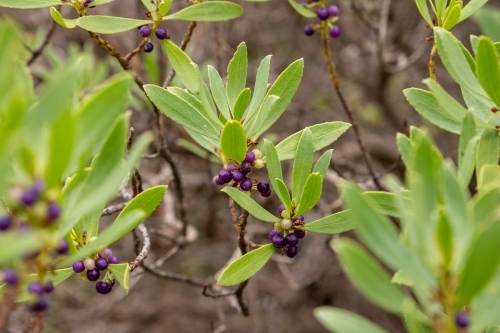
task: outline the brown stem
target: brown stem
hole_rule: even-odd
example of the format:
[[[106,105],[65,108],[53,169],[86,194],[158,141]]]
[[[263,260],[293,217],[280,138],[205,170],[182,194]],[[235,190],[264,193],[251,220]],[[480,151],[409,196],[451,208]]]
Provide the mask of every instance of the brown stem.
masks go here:
[[[329,45],[328,30],[328,26],[327,22],[323,21],[322,24],[321,34],[324,53],[333,86],[336,93],[341,103],[342,107],[350,122],[354,131],[358,145],[362,153],[362,157],[375,184],[381,191],[383,188],[379,181],[372,164],[371,159],[361,135],[357,121],[353,113],[350,109],[340,88],[340,84],[332,57]]]
[[[437,53],[437,48],[435,42],[433,42],[433,44],[430,55],[429,64],[428,63],[429,70],[429,74],[432,79],[436,80],[435,69]]]
[[[18,294],[19,288],[18,286],[15,286],[8,288],[7,293],[3,296],[3,300],[0,304],[0,332],[4,332],[6,330],[9,320],[11,312],[13,311],[16,305],[15,301]]]
[[[43,52],[45,48],[49,43],[55,31],[57,24],[55,20],[52,20],[51,24],[40,47],[36,49],[31,51],[31,55],[29,59],[27,61],[27,65],[30,66]],[[60,6],[58,6],[57,8],[58,12],[60,10]]]

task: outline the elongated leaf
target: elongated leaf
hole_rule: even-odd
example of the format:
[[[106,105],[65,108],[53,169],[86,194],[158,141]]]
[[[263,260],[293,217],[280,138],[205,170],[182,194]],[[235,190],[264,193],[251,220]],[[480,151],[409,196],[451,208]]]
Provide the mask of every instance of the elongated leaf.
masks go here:
[[[376,324],[363,317],[351,312],[339,308],[323,306],[315,309],[313,313],[317,320],[331,332],[334,333],[388,333],[388,332]]]
[[[485,220],[491,217],[492,213],[494,213],[497,205],[500,200],[500,188],[494,186],[484,189],[479,192],[474,199],[473,207],[474,217],[476,224],[484,223],[484,219]]]
[[[391,277],[369,254],[353,241],[346,238],[332,242],[332,247],[336,253],[344,270],[357,289],[373,303],[387,311],[401,315],[403,312],[403,304],[408,297],[401,288],[391,282]]]
[[[173,20],[196,21],[224,21],[236,18],[243,14],[243,10],[241,6],[227,1],[212,1],[208,2],[205,2],[192,5],[173,14],[163,17],[163,20]]]
[[[219,74],[214,67],[208,65],[208,73],[212,95],[217,106],[222,115],[227,119],[231,119],[231,115],[228,103],[228,99],[227,96],[222,79]]]
[[[313,11],[309,9],[304,7],[293,0],[288,0],[289,3],[295,11],[304,17],[309,18],[314,18],[316,17],[316,13]]]
[[[247,150],[247,139],[243,128],[240,122],[236,120],[231,120],[226,123],[222,132],[220,142],[222,151],[224,152],[225,157],[237,162],[242,162],[245,158]]]
[[[167,190],[168,186],[155,186],[144,191],[139,194],[130,201],[124,208],[117,217],[113,223],[120,223],[121,218],[122,218],[126,215],[132,211],[137,210],[142,210],[145,214],[146,218],[147,217],[152,214],[157,207],[163,199]]]
[[[246,254],[233,262],[226,268],[218,279],[217,284],[223,286],[230,286],[235,285],[247,280],[254,275],[267,263],[276,250],[272,244],[268,244]]]
[[[433,79],[427,79],[422,81],[427,85],[434,95],[435,98],[446,113],[453,119],[461,122],[468,111],[450,95]]]
[[[474,310],[471,313],[470,320],[471,324],[469,330],[472,332],[485,332],[489,333],[490,331],[483,329],[488,325],[498,323],[498,315],[500,312],[500,305],[497,301],[500,296],[500,269],[498,269],[486,287],[473,298],[470,308]],[[498,325],[496,329],[490,332],[494,333],[498,332]]]
[[[343,211],[338,213],[332,214],[315,221],[303,225],[302,229],[311,232],[325,234],[336,234],[348,231],[354,229],[354,225],[348,211]]]
[[[208,119],[211,120],[215,127],[219,129],[223,128],[222,124],[216,115],[215,106],[213,110],[209,107],[208,109],[198,97],[202,97],[199,95],[192,95],[189,91],[185,89],[181,89],[177,87],[169,87],[166,89],[176,95],[190,104]],[[203,88],[207,87],[202,82]]]
[[[282,180],[278,178],[275,179],[275,180],[277,184],[277,188],[276,191],[281,193],[279,197],[284,199],[283,203],[288,211],[292,211],[291,208],[291,201],[290,194],[288,189]]]
[[[226,89],[229,105],[234,115],[234,109],[236,101],[238,97],[245,87],[246,83],[247,72],[248,66],[247,49],[246,45],[243,41],[238,47],[237,50],[228,65],[227,74],[228,72]]]
[[[74,119],[71,112],[65,112],[57,121],[53,123],[52,129],[50,133],[50,146],[49,157],[45,171],[45,181],[48,188],[50,188],[54,185],[59,183],[65,174],[65,172],[69,166],[72,152],[75,143],[74,132]]]
[[[177,96],[158,86],[152,85],[144,85],[144,88],[151,101],[166,115],[177,123],[198,133],[218,141],[219,137],[219,133],[214,123],[203,115],[191,105]]]
[[[475,119],[474,115],[472,111],[468,111],[466,115],[464,116],[462,128],[460,135],[459,146],[459,151],[458,160],[459,168],[460,170],[460,165],[464,163],[463,157],[466,148],[469,143],[477,134],[477,128]]]
[[[0,265],[3,267],[7,267],[19,260],[24,256],[35,252],[45,245],[53,244],[56,240],[54,236],[46,232],[34,231],[26,234],[20,234],[12,232],[0,234],[0,242],[2,245],[2,251],[0,251]]]
[[[459,22],[461,22],[465,20],[471,16],[487,3],[488,0],[471,0],[462,10]]]
[[[312,133],[309,128],[305,128],[301,136],[295,152],[295,155],[292,173],[292,196],[295,200],[299,200],[301,197],[302,191],[311,171],[312,167],[314,150],[314,146]]]
[[[414,145],[410,139],[405,135],[401,133],[398,133],[396,139],[398,150],[405,165],[408,169],[412,168],[413,161],[413,157]]]
[[[240,94],[237,99],[235,103],[234,109],[233,111],[234,119],[239,120],[241,120],[250,100],[251,96],[251,91],[249,88],[245,88]]]
[[[477,149],[479,141],[479,137],[474,137],[468,143],[463,154],[462,162],[459,164],[458,171],[458,180],[462,187],[466,188],[468,185],[474,172],[476,161]]]
[[[490,164],[497,165],[499,160],[499,135],[497,131],[489,129],[484,129],[481,135],[477,150],[477,156],[476,167],[478,182],[480,186],[483,182],[483,176],[481,170],[485,165]]]
[[[66,280],[74,274],[73,268],[71,266],[70,268],[58,269],[53,272],[56,274],[50,274],[50,279],[53,283],[55,287],[56,286],[60,284]]]
[[[261,62],[258,69],[251,102],[244,114],[243,118],[247,120],[251,118],[255,113],[259,107],[262,103],[266,94],[268,84],[270,65],[271,55],[267,55]]]
[[[115,223],[102,232],[97,239],[84,247],[78,252],[68,257],[59,264],[58,267],[69,265],[76,261],[89,256],[94,253],[99,251],[118,240],[138,226],[145,218],[145,213],[140,210],[130,212],[125,216],[122,217],[120,223]]]
[[[459,21],[461,14],[462,9],[461,4],[454,5],[450,12],[443,24],[443,28],[447,30],[451,30]]]
[[[427,2],[427,0],[415,0],[417,7],[420,13],[425,20],[429,25],[429,26],[434,27],[433,22],[429,13]]]
[[[320,150],[337,140],[351,125],[344,122],[327,122],[308,127],[313,135],[314,151]],[[279,143],[276,147],[280,161],[288,160],[293,158],[300,138],[304,130],[302,130],[288,137]]]
[[[77,19],[64,19],[60,13],[55,7],[51,7],[50,9],[50,13],[53,19],[60,25],[65,28],[70,29],[75,28]]]
[[[248,134],[252,139],[256,139],[277,121],[291,101],[297,90],[302,77],[304,66],[304,62],[302,58],[294,62],[290,65],[282,72],[269,90],[266,96],[274,95],[279,97],[279,99],[268,112],[256,115],[257,118],[254,123],[260,126],[252,134]]]
[[[141,20],[109,16],[94,15],[92,16],[85,16],[80,18],[76,21],[76,25],[86,30],[91,31],[96,33],[109,34],[113,34],[128,31],[143,25],[153,24],[155,22],[148,20]]]
[[[313,173],[319,173],[324,180],[325,177],[328,169],[330,165],[333,149],[330,149],[325,152],[316,163],[313,169]]]
[[[166,16],[170,9],[173,2],[173,0],[162,0],[158,7],[159,9],[160,15],[165,16]]]
[[[258,110],[254,117],[248,121],[244,121],[244,127],[247,133],[248,138],[255,137],[255,132],[257,132],[263,124],[262,121],[264,121],[264,115],[268,113],[271,109],[278,101],[280,97],[273,95],[267,95]]]
[[[147,11],[151,14],[152,19],[155,20],[157,19],[157,7],[155,3],[150,0],[141,0],[142,4],[146,7]]]
[[[286,202],[286,199],[282,196],[277,183],[276,179],[279,179],[283,181],[283,176],[280,161],[279,163],[278,154],[276,149],[272,143],[266,139],[264,139],[265,149],[267,159],[266,165],[269,177],[269,180],[273,188],[281,202]]]
[[[244,209],[248,211],[250,215],[251,215],[265,222],[275,223],[280,221],[281,219],[273,215],[263,208],[260,205],[247,195],[241,191],[235,188],[229,187],[224,187],[221,191],[226,193],[237,203]]]
[[[127,295],[129,290],[130,268],[128,263],[123,263],[121,264],[112,264],[108,265],[108,269],[114,276],[123,289],[126,295]]]
[[[397,217],[401,217],[405,214],[399,211],[399,209],[397,202],[397,193],[384,192],[380,191],[367,191],[362,194],[363,197],[369,197],[371,201],[377,203],[377,209],[380,214]],[[405,201],[407,205],[411,204],[411,200],[409,196],[409,192],[407,191],[402,194]]]
[[[198,67],[189,57],[187,54],[174,43],[169,40],[164,40],[162,44],[165,51],[172,67],[175,71],[181,81],[191,93],[196,93],[199,91],[198,72],[199,72]]]
[[[62,5],[68,5],[72,6],[72,4],[70,3],[63,2],[59,0],[0,0],[0,7],[15,8],[22,9],[41,8]]]
[[[500,105],[500,71],[499,56],[495,46],[494,46],[492,41],[487,37],[484,36],[480,37],[476,56],[477,62],[477,74],[479,81],[486,92],[497,105]]]
[[[500,16],[500,12],[497,7],[491,6],[485,6],[477,11],[473,18],[476,23],[480,26],[483,33],[492,39],[496,42],[500,42],[500,30],[498,29],[499,25]],[[485,3],[485,0],[481,1]]]
[[[322,191],[322,185],[323,179],[319,173],[311,173],[308,177],[303,189],[301,192],[300,200],[297,207],[294,215],[295,217],[303,214],[311,210],[315,206],[319,199],[321,195]]]

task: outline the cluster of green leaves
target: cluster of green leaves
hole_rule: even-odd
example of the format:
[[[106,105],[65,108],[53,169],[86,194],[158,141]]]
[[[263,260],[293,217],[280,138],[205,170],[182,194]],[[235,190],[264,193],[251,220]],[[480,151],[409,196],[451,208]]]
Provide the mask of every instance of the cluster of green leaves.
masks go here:
[[[31,75],[24,63],[29,54],[25,50],[22,40],[12,22],[1,20],[0,25],[0,66],[4,69],[0,78],[0,87],[5,93],[0,101],[0,197],[8,197],[10,185],[29,186],[34,179],[42,179],[48,188],[59,192],[62,215],[54,226],[47,228],[31,228],[27,234],[13,230],[0,234],[0,241],[3,249],[0,254],[0,267],[17,267],[25,255],[57,244],[59,239],[66,238],[70,246],[70,257],[56,264],[61,268],[50,277],[56,285],[72,275],[72,270],[64,268],[76,260],[92,254],[116,241],[136,227],[156,208],[166,191],[165,185],[146,190],[129,203],[111,226],[99,235],[99,219],[106,202],[115,196],[120,186],[133,169],[153,137],[148,133],[140,136],[129,153],[125,153],[129,127],[129,115],[126,111],[132,79],[129,74],[123,73],[110,78],[97,86],[88,74],[93,65],[93,59],[79,57],[67,64],[55,66],[35,92]],[[110,266],[120,284],[128,289],[128,263]],[[0,203],[0,215],[10,208]]]
[[[471,0],[463,7],[463,0],[414,0],[420,13],[430,27],[441,27],[446,30],[450,30],[457,24],[465,20],[471,16],[483,6],[489,0]],[[430,13],[432,13],[435,19],[433,20]],[[430,6],[431,11],[428,10]]]
[[[342,186],[342,195],[359,237],[363,242],[387,267],[396,272],[392,278],[373,256],[355,241],[346,238],[333,241],[331,245],[340,260],[342,267],[353,283],[370,301],[387,311],[404,317],[408,332],[458,332],[453,319],[455,314],[465,307],[470,315],[471,325],[468,332],[481,332],[498,322],[500,307],[495,303],[500,289],[500,257],[494,255],[500,235],[500,217],[497,205],[500,195],[499,178],[500,166],[494,164],[485,166],[485,174],[488,180],[479,184],[477,194],[470,199],[467,189],[467,184],[461,183],[460,176],[452,162],[444,159],[426,134],[419,129],[411,128],[409,137],[398,135],[398,146],[407,170],[405,187],[394,176],[386,179],[393,192],[387,194],[383,203],[372,197],[363,195],[357,186],[346,182]],[[358,316],[338,309],[320,308],[315,311],[316,317],[334,333],[387,332],[380,327]],[[398,217],[399,231],[388,217]],[[408,292],[408,288],[401,288],[398,284],[408,286],[416,300]]]

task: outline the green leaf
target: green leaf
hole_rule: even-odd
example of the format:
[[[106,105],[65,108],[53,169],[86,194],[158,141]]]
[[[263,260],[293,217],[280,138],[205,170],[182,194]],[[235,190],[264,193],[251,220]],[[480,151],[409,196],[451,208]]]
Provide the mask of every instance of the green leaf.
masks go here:
[[[488,0],[471,0],[462,10],[459,22],[461,22],[473,15],[476,12],[487,3]]]
[[[52,124],[52,128],[50,132],[49,157],[45,171],[45,181],[48,188],[50,188],[54,185],[59,183],[62,180],[65,173],[70,164],[73,148],[75,143],[74,130],[75,125],[73,115],[71,112],[66,112],[61,115],[61,117]]]
[[[443,129],[454,133],[459,134],[461,130],[461,122],[447,112],[438,102],[434,94],[424,90],[415,88],[404,89],[404,94],[407,100],[414,109],[422,116],[435,125]]]
[[[495,186],[499,186],[500,172],[500,166],[496,164],[485,164],[478,172],[479,176],[480,174],[479,180],[477,184],[477,187],[480,191],[488,189]]]
[[[307,181],[312,168],[314,149],[313,138],[312,133],[309,128],[306,127],[303,131],[298,144],[297,148],[295,152],[295,156],[292,173],[292,197],[297,200],[300,198],[306,182]]]
[[[142,4],[146,7],[147,11],[151,14],[151,18],[154,20],[158,19],[157,18],[157,7],[155,4],[155,2],[153,2],[150,0],[141,0]]]
[[[50,274],[50,279],[53,283],[55,287],[56,286],[60,284],[66,280],[74,274],[73,268],[71,267],[69,268],[58,269],[53,272],[56,274]]]
[[[297,207],[295,212],[294,217],[301,215],[311,210],[315,206],[319,199],[321,195],[322,191],[322,184],[323,180],[322,176],[318,173],[313,173],[309,175],[301,193],[300,200]]]
[[[60,25],[65,28],[70,29],[74,28],[76,27],[76,23],[78,19],[64,19],[58,10],[54,7],[50,7],[50,13],[53,19]]]
[[[130,268],[128,263],[123,263],[121,264],[112,264],[108,265],[108,269],[114,276],[123,289],[126,295],[127,295],[129,290]]]
[[[458,167],[458,180],[462,187],[466,188],[468,185],[474,172],[475,167],[478,143],[479,143],[479,137],[475,137],[470,140],[465,149],[462,160]]]
[[[162,44],[170,63],[172,67],[175,71],[181,81],[188,90],[193,93],[197,93],[199,91],[200,87],[198,80],[198,74],[199,70],[197,65],[191,60],[187,54],[174,43],[169,40],[164,40]]]
[[[398,150],[405,165],[409,170],[412,166],[413,162],[413,157],[414,145],[410,139],[405,135],[401,133],[398,133],[396,137],[397,147],[398,145]]]
[[[460,122],[462,121],[468,110],[459,103],[450,95],[433,79],[427,79],[422,82],[427,85],[434,95],[436,99],[445,112],[452,118]]]
[[[227,119],[231,119],[230,108],[229,110],[228,100],[222,79],[219,74],[214,67],[208,65],[208,73],[212,95],[217,106],[222,115]]]
[[[219,133],[214,122],[208,119],[198,110],[184,100],[173,94],[167,90],[157,86],[148,84],[143,86],[150,99],[165,115],[181,125],[192,130],[193,131],[217,141],[219,140]]]
[[[492,41],[487,37],[484,36],[480,37],[476,56],[477,62],[477,73],[478,79],[483,88],[495,103],[500,106],[500,72],[499,55]]]
[[[397,193],[384,192],[380,191],[367,191],[362,194],[363,197],[369,197],[371,201],[376,202],[378,211],[380,214],[387,215],[397,217],[401,217],[404,215],[399,209],[397,202]],[[403,194],[404,199],[407,200],[407,204],[411,203],[408,190]]]
[[[333,151],[333,149],[330,149],[325,152],[316,163],[313,169],[313,173],[319,173],[324,180],[325,177],[327,172],[330,165],[331,160]]]
[[[454,232],[453,234],[453,229],[447,214],[443,213],[438,214],[440,215],[438,221],[437,220],[436,237],[437,245],[441,255],[441,261],[443,265],[446,269],[450,269],[450,265],[454,259],[459,256],[454,256],[454,252],[455,244],[453,240]]]
[[[496,217],[488,227],[482,230],[471,246],[470,252],[465,264],[464,268],[460,275],[460,282],[457,290],[458,306],[463,306],[469,304],[476,294],[484,288],[490,280],[498,268],[500,260],[500,256],[492,255],[484,255],[490,253],[495,253],[498,246],[498,240],[500,236],[500,222]]]
[[[460,170],[460,165],[464,163],[464,155],[466,148],[469,143],[477,134],[477,128],[475,119],[474,115],[472,111],[468,111],[463,120],[462,129],[460,134],[459,145],[459,149],[458,160],[459,168]]]
[[[283,203],[288,211],[292,211],[292,205],[289,191],[288,189],[282,180],[276,177],[275,182],[276,180],[277,187],[276,192],[280,193],[279,197],[284,199]]]
[[[62,5],[68,5],[73,6],[73,4],[63,2],[60,0],[7,0],[0,0],[0,7],[15,8],[22,9],[41,8]]]
[[[264,121],[264,117],[278,101],[280,97],[273,95],[268,95],[258,110],[257,114],[253,118],[244,122],[244,127],[247,133],[248,137],[255,136],[255,132],[257,132],[263,124],[262,121]]]
[[[366,297],[372,302],[386,311],[399,315],[403,314],[403,304],[408,297],[401,288],[391,282],[391,277],[371,256],[352,240],[346,239],[336,240],[331,243],[332,247],[337,254],[343,269],[356,287]]]
[[[54,236],[46,232],[34,231],[26,234],[21,234],[10,232],[0,234],[0,242],[2,245],[2,251],[0,251],[0,265],[3,267],[7,267],[21,259],[24,256],[35,252],[45,245],[53,244],[56,240]]]
[[[242,90],[235,103],[234,109],[233,111],[234,119],[242,121],[241,120],[246,110],[251,97],[251,90],[248,88],[244,88],[246,89]]]
[[[388,333],[387,331],[376,324],[361,316],[346,310],[333,307],[323,306],[315,309],[313,313],[316,319],[332,333]]]
[[[251,119],[262,103],[264,99],[268,87],[268,83],[270,66],[271,55],[267,55],[261,62],[258,69],[254,86],[252,99],[243,117],[246,121],[247,120]]]
[[[148,189],[140,193],[129,202],[120,213],[115,220],[114,223],[120,223],[121,219],[122,218],[132,211],[137,210],[142,210],[145,214],[145,218],[151,215],[162,201],[164,197],[167,190],[168,186],[164,185],[165,186],[156,186]]]
[[[483,33],[492,39],[496,42],[500,42],[500,32],[499,28],[500,16],[500,11],[494,6],[485,6],[476,12],[476,13],[473,17],[474,21],[480,26]],[[486,2],[485,0],[482,1]]]
[[[443,24],[443,28],[447,30],[451,30],[459,21],[461,14],[462,9],[462,5],[460,4],[456,4],[451,10],[445,20]]]
[[[396,284],[405,285],[411,287],[414,285],[413,282],[409,276],[404,274],[402,271],[399,270],[395,272],[391,280],[391,282]]]
[[[241,6],[230,2],[222,1],[211,1],[209,2],[205,2],[192,5],[173,14],[163,17],[163,20],[173,20],[196,21],[224,21],[236,18],[243,14],[243,10]]]
[[[474,199],[473,208],[474,213],[474,217],[476,224],[481,224],[487,219],[494,213],[497,206],[498,202],[500,202],[500,188],[496,186],[492,186],[485,189],[481,189]],[[500,174],[499,170],[500,171],[498,166],[494,166],[497,170],[497,174]]]
[[[500,298],[500,269],[497,270],[486,287],[476,295],[469,306],[474,311],[471,311],[470,320],[471,324],[469,328],[470,332],[490,332],[490,331],[483,329],[488,325],[498,323],[498,315],[500,312],[500,305],[497,300]],[[490,333],[498,333],[498,327]]]
[[[432,27],[434,26],[433,22],[429,13],[427,2],[427,0],[415,0],[417,7],[420,13],[427,23]]]
[[[290,65],[282,72],[269,90],[267,96],[274,95],[280,97],[267,112],[260,112],[253,117],[256,117],[254,126],[258,127],[248,132],[249,137],[256,139],[277,121],[283,113],[291,101],[297,90],[303,74],[304,66],[304,62],[302,58],[294,62]]]
[[[327,122],[308,127],[312,133],[314,145],[314,151],[317,151],[329,145],[338,139],[351,125],[343,122]],[[288,160],[293,158],[300,138],[304,130],[302,130],[288,137],[279,143],[276,147],[280,161]]]
[[[237,162],[242,162],[245,158],[247,150],[247,140],[244,129],[239,121],[235,120],[231,120],[226,123],[222,132],[220,140],[221,148],[225,156],[225,157]]]
[[[279,179],[283,181],[283,176],[282,172],[281,165],[278,158],[278,154],[275,147],[271,142],[264,138],[265,151],[266,155],[266,165],[269,177],[269,180],[273,188],[281,202],[286,202],[286,199],[282,195],[277,182],[276,179]]]
[[[237,50],[228,65],[227,72],[228,73],[227,80],[226,90],[230,108],[234,111],[235,104],[241,92],[245,89],[247,73],[248,66],[247,49],[246,45],[243,41],[238,47]]]
[[[159,8],[160,15],[165,16],[169,11],[171,7],[173,0],[163,0],[159,5],[158,10]]]
[[[84,247],[78,252],[68,257],[59,264],[58,267],[69,265],[76,261],[89,256],[99,251],[120,239],[139,225],[144,219],[146,215],[143,211],[137,210],[128,213],[127,215],[122,217],[120,223],[115,223],[102,232],[97,239]]]
[[[83,29],[97,33],[108,34],[113,34],[128,31],[143,25],[151,25],[155,22],[148,20],[141,20],[125,18],[111,16],[91,15],[93,16],[85,16],[80,18],[76,20],[76,25]]]
[[[275,252],[275,247],[271,244],[267,244],[244,255],[230,264],[222,273],[217,282],[218,285],[225,286],[232,286],[247,280],[258,272],[269,260]]]
[[[295,11],[304,17],[309,18],[314,18],[316,17],[316,13],[313,11],[309,9],[304,7],[293,0],[288,0],[289,4],[292,6]]]
[[[483,167],[488,164],[492,164],[497,165],[499,160],[499,135],[497,131],[490,129],[484,129],[480,137],[480,140],[478,144],[477,151],[476,172],[477,170],[477,180],[480,185],[483,183],[483,176],[481,171]]]
[[[275,223],[281,221],[281,219],[273,215],[263,208],[256,202],[250,197],[241,191],[236,188],[230,187],[224,187],[221,191],[226,193],[237,203],[244,209],[248,211],[250,215],[251,215],[265,222]]]
[[[332,214],[315,221],[306,224],[302,226],[302,229],[311,232],[325,234],[336,234],[348,231],[354,229],[354,225],[348,211],[343,211],[338,213]]]

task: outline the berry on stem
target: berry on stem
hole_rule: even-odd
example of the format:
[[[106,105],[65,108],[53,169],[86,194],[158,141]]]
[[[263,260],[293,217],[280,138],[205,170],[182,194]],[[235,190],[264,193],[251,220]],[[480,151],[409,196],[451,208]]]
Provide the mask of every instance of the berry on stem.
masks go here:
[[[243,181],[245,178],[244,179],[244,175],[240,170],[236,169],[232,171],[232,179],[236,182],[238,183]]]
[[[283,205],[285,204],[280,204],[278,208],[278,214],[282,215],[280,214],[287,208]]]
[[[98,280],[100,276],[100,272],[96,269],[91,269],[93,270],[87,270],[86,275],[89,281],[96,281]]]
[[[88,258],[84,260],[84,264],[86,269],[88,270],[92,270],[95,269],[95,261],[93,259],[89,258]]]
[[[113,253],[111,249],[107,248],[105,248],[101,253],[102,258],[108,259],[109,260],[113,255]]]
[[[231,172],[236,169],[235,165],[231,163],[230,165],[229,163],[226,169],[227,170]]]
[[[294,258],[297,254],[298,250],[297,246],[289,246],[286,250],[286,255],[290,258]]]
[[[4,216],[0,216],[0,231],[4,231],[8,229],[9,229],[12,224],[12,216],[10,215],[2,215]]]
[[[242,191],[247,191],[251,190],[253,185],[251,180],[247,179],[246,179],[240,183],[240,188]]]
[[[341,34],[341,30],[339,26],[334,26],[330,29],[329,33],[330,37],[335,38],[339,37]]]
[[[256,159],[253,165],[255,168],[259,169],[263,168],[265,164],[261,159],[257,159],[257,161]]]
[[[271,189],[268,190],[270,191],[263,193],[261,193],[262,196],[268,198],[266,197],[270,197],[272,193]]]
[[[285,238],[280,234],[278,232],[272,239],[272,243],[275,248],[281,248],[285,246],[286,244]]]
[[[143,48],[144,52],[149,53],[153,51],[154,47],[152,43],[149,42],[145,44]]]
[[[257,185],[257,190],[261,193],[266,193],[270,191],[270,186],[269,182],[265,181],[260,181]]]
[[[38,295],[42,294],[44,290],[44,286],[39,282],[33,282],[29,284],[28,288],[28,292],[34,294],[38,294]]]
[[[105,294],[109,293],[112,289],[112,287],[110,283],[102,281],[100,281],[96,283],[96,291],[101,294]]]
[[[293,233],[289,234],[285,237],[287,244],[291,246],[295,246],[298,242],[299,241],[297,235],[296,235]]]
[[[300,239],[305,237],[306,233],[307,232],[301,229],[296,229],[295,228],[294,233],[297,237],[298,238]]]
[[[253,152],[251,151],[250,151],[246,153],[245,162],[252,164],[255,162],[256,158]]]
[[[61,254],[65,254],[67,253],[69,249],[69,245],[67,241],[65,240],[60,240],[58,245],[57,250],[56,248],[57,253]]]
[[[79,261],[74,262],[72,266],[75,273],[80,273],[84,271],[85,269],[85,265],[83,261],[79,260]]]
[[[97,270],[102,271],[102,270],[106,270],[108,266],[108,260],[104,258],[98,258],[95,262],[95,266]]]
[[[160,27],[160,28],[157,29],[155,33],[157,38],[161,40],[167,38],[167,33],[166,29]]]
[[[10,285],[14,285],[17,284],[18,280],[18,276],[16,272],[14,270],[8,269],[3,271],[3,280],[6,284]]]
[[[35,303],[30,306],[30,311],[33,312],[41,312],[46,310],[49,306],[48,301],[42,298],[39,298]]]
[[[317,10],[317,16],[320,20],[324,21],[328,19],[330,15],[329,12],[330,11],[326,8],[322,7]]]
[[[268,238],[272,240],[275,235],[279,234],[279,232],[274,229],[273,229],[269,232],[268,237]]]
[[[50,280],[46,282],[43,288],[45,293],[50,293],[54,290],[54,286],[52,281]]]
[[[464,328],[468,327],[469,323],[469,318],[466,312],[460,311],[455,316],[455,320],[456,326],[461,327],[459,328]]]
[[[261,159],[262,157],[262,153],[259,149],[255,149],[253,150],[252,151],[252,152],[254,155],[256,159]]]
[[[302,215],[297,216],[294,220],[296,221],[299,221],[304,222],[304,216]]]
[[[281,220],[281,224],[282,228],[286,230],[290,229],[292,225],[292,221],[290,219],[286,219],[286,218]]]
[[[240,169],[243,174],[247,174],[251,172],[251,164],[248,163],[248,162],[244,162],[240,165]]]
[[[56,203],[50,203],[47,210],[47,220],[48,218],[49,222],[53,222],[57,220],[59,218],[61,211],[60,206]]]
[[[336,5],[332,5],[328,7],[329,16],[332,17],[337,17],[339,14],[339,9]]]
[[[145,25],[139,28],[139,32],[142,37],[146,38],[150,36],[151,34],[151,28],[149,26]]]
[[[218,177],[220,181],[224,183],[228,183],[232,180],[232,176],[231,172],[225,169],[223,169],[219,172],[219,176]]]
[[[119,263],[119,259],[115,256],[112,256],[108,261],[109,264],[117,264]]]
[[[312,26],[310,25],[306,25],[304,28],[304,32],[306,36],[310,36],[314,34],[314,30]]]

